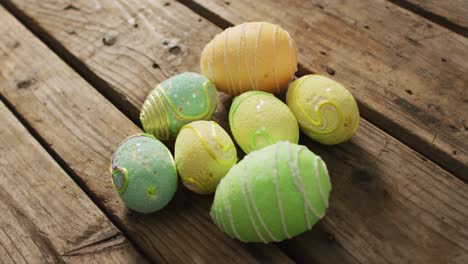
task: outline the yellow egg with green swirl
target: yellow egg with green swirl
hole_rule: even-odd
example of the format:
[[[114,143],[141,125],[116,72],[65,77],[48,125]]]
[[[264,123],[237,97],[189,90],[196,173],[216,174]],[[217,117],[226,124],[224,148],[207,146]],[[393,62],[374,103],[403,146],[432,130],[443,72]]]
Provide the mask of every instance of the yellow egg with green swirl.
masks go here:
[[[357,104],[351,93],[343,86],[337,82],[324,76],[314,74],[304,76],[294,81],[289,88],[286,100],[288,105],[294,114],[298,122],[302,132],[314,140],[323,144],[332,145],[341,143],[350,139],[354,134],[358,127],[360,118]]]

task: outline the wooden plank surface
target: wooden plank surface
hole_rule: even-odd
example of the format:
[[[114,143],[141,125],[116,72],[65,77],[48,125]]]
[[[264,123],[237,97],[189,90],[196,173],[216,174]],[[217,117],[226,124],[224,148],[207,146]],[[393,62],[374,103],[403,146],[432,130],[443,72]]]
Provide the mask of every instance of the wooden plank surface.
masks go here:
[[[458,25],[468,30],[468,1],[464,0],[452,0],[448,1],[432,0],[403,0],[413,5],[417,8],[421,9],[425,11],[439,16],[454,24]]]
[[[21,17],[30,20],[29,26],[43,29],[50,35],[51,45],[64,51],[65,56],[78,59],[77,68],[87,75],[92,75],[101,91],[121,108],[135,116],[140,112],[126,106],[132,104],[142,105],[148,94],[158,82],[183,71],[192,71],[199,72],[199,56],[205,44],[216,33],[221,31],[209,22],[187,11],[183,5],[173,1],[109,0],[85,1],[71,3],[67,0],[57,0],[37,1],[22,0],[18,1],[4,1],[5,5],[21,13]],[[109,36],[113,36],[111,41],[104,42]]]
[[[468,52],[468,40],[395,5],[384,0],[346,1],[289,1],[287,9],[282,8],[282,4],[270,0],[250,1],[195,1],[234,24],[255,20],[269,20],[282,25],[293,34],[298,44],[301,63],[306,70],[330,75],[347,86],[357,98],[362,114],[372,122],[464,180],[468,179],[464,171],[468,170],[468,127],[467,80],[468,64],[464,58]],[[140,105],[154,85],[171,75],[183,71],[199,71],[199,55],[205,44],[220,30],[205,20],[181,7],[179,3],[171,1],[153,1],[121,0],[73,3],[57,0],[40,1],[8,0],[7,5],[49,37],[50,43],[72,60],[73,64],[122,109],[136,117],[139,109],[128,108],[129,103]],[[102,40],[113,35],[114,44]]]
[[[252,263],[263,261],[276,263],[286,263],[290,261],[275,245],[245,245],[231,239],[217,230],[209,217],[208,208],[210,203],[208,198],[190,194],[182,188],[168,207],[157,213],[144,215],[131,212],[125,207],[112,187],[108,169],[112,153],[121,140],[132,134],[142,131],[38,40],[0,6],[0,93],[37,133],[68,170],[87,188],[98,204],[112,216],[117,223],[146,255],[154,261],[175,263],[210,262],[221,259],[227,262]]]
[[[330,148],[310,141],[302,137],[301,142],[322,157],[327,164],[332,180],[331,207],[322,223],[329,235],[322,238],[322,244],[340,244],[357,262],[365,263],[467,263],[468,257],[468,185],[369,123],[363,122],[356,135],[349,143]],[[330,253],[317,254],[309,245],[317,239],[313,233],[307,233],[286,243],[286,252],[297,251],[301,259],[316,260],[320,263],[328,263]]]
[[[320,146],[302,139],[302,143],[322,155],[329,165],[334,187],[329,215],[314,230],[281,245],[288,252],[298,254],[293,258],[307,262],[315,261],[319,263],[327,262],[331,256],[343,262],[357,262],[374,263],[391,262],[395,263],[412,262],[439,263],[446,260],[462,264],[467,258],[467,205],[463,202],[468,196],[467,186],[447,172],[364,120],[357,134],[349,143],[333,147]],[[107,67],[116,71],[122,76],[128,75],[127,68],[114,67],[121,57],[132,58],[139,52],[143,54],[134,61],[128,60],[129,66],[142,65],[148,69],[133,72],[131,79],[142,86],[138,89],[149,89],[152,85],[151,77],[147,77],[152,68],[150,63],[137,63],[153,53],[143,48],[143,43],[153,43],[153,50],[163,47],[156,37],[148,37],[136,43],[136,33],[124,27],[125,31],[119,31],[119,47],[106,47],[124,52],[115,57]],[[21,114],[27,118],[40,133],[46,135],[48,142],[52,143],[54,149],[64,149],[63,143],[33,121],[37,114],[30,110],[31,95],[19,95],[18,91],[10,87],[3,92],[7,95]],[[178,46],[192,49],[203,46],[196,37],[190,38],[189,22],[198,22],[197,16],[172,1],[168,7],[176,9],[180,21],[174,20],[181,29],[166,34],[181,34],[186,37],[178,42]],[[221,104],[216,117],[218,121],[225,122],[229,105]],[[122,93],[125,83],[110,86],[118,96],[130,98],[130,94]],[[182,62],[179,71],[192,67],[186,54],[182,53]],[[96,57],[107,48],[92,48],[92,42],[87,46]],[[131,112],[137,112],[143,98],[130,104]],[[27,7],[39,14],[45,13],[51,16],[60,16],[52,12],[48,13],[37,7]],[[195,199],[200,196],[186,194],[186,200],[178,206],[182,206],[190,199]],[[188,211],[180,212],[180,217],[192,217]],[[127,35],[133,36],[132,42],[126,43]],[[138,47],[135,52],[130,50],[125,46]],[[165,12],[159,12],[163,14],[156,19],[165,19]],[[311,245],[321,245],[320,251]],[[206,211],[208,207],[202,207],[197,210]],[[45,15],[37,16],[46,21]],[[187,19],[188,23],[182,23],[182,18]],[[165,65],[163,60],[154,62]],[[160,66],[161,71],[165,71],[165,66]],[[139,79],[150,79],[141,83]],[[229,98],[221,98],[228,103]],[[216,234],[216,230],[211,230],[212,234]],[[128,22],[123,20],[124,26]],[[212,28],[210,24],[204,26]],[[139,10],[144,13],[149,11]]]
[[[62,262],[73,263],[145,263],[145,261],[122,234],[71,179],[28,132],[5,106],[0,102],[0,216],[0,263],[58,263]]]
[[[243,0],[236,1],[180,0],[202,13],[204,7],[217,15],[212,19],[219,22],[220,17],[235,25],[247,21],[270,21],[281,25],[290,32],[296,40],[299,53],[299,62],[306,71],[316,72],[330,76],[349,88],[358,101],[362,115],[375,124],[405,143],[463,179],[468,181],[468,140],[468,74],[468,39],[457,34],[384,0],[365,0],[361,1],[341,0],[284,1],[262,0],[257,1]]]

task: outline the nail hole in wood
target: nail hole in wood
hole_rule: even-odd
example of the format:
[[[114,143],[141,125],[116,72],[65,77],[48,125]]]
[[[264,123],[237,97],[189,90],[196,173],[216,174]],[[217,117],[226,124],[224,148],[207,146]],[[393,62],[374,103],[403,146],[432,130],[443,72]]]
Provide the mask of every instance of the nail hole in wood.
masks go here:
[[[111,32],[106,33],[104,37],[102,39],[102,43],[103,41],[104,45],[109,46],[114,45],[116,43],[118,35],[118,32],[114,31],[109,31]]]
[[[31,86],[33,82],[31,82],[33,81],[28,79],[26,80],[22,80],[18,82],[17,83],[17,88],[20,89],[26,89]]]
[[[452,131],[453,132],[455,133],[460,131],[461,130],[456,127],[456,126],[450,125],[448,126]]]
[[[174,46],[169,49],[169,53],[176,55],[180,54],[182,50],[178,45],[176,45]]]

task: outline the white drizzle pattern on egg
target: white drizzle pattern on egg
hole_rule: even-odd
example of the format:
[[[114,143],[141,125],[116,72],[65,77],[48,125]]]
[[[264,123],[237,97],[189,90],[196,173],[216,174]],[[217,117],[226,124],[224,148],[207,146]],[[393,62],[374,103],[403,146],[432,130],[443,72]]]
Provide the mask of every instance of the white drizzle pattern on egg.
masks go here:
[[[277,58],[276,49],[277,35],[279,27],[277,24],[275,27],[273,41],[273,50],[274,64],[273,62],[274,68],[274,76],[276,88],[277,92],[280,92],[279,84],[277,76]]]
[[[256,205],[249,182],[249,177],[247,173],[248,161],[242,166],[242,193],[245,207],[249,220],[249,222],[259,240],[265,243],[269,241],[281,241],[274,236],[265,223],[260,211]],[[312,229],[312,223],[309,211],[312,212],[316,219],[320,219],[324,217],[325,211],[318,213],[319,209],[314,207],[309,199],[305,188],[305,184],[301,175],[299,160],[299,153],[308,149],[300,145],[292,154],[291,143],[285,141],[287,148],[287,162],[291,175],[291,179],[297,191],[301,194],[304,207],[304,215],[307,229]],[[222,230],[227,231],[225,224],[221,216],[222,215],[221,206],[223,208],[235,237],[242,241],[244,241],[235,227],[234,217],[231,210],[231,206],[229,198],[230,196],[229,178],[225,178],[220,182],[219,192],[222,196],[223,204],[214,207],[215,221]],[[279,184],[278,159],[279,147],[277,144],[274,149],[273,168],[273,177],[277,202],[282,229],[285,237],[291,238],[286,224],[281,197]],[[317,183],[317,188],[320,195],[320,199],[325,209],[328,208],[329,204],[326,198],[321,181],[320,169],[321,165],[325,171],[328,186],[331,191],[331,183],[328,174],[326,165],[320,156],[314,156],[314,169],[313,173]],[[260,230],[260,226],[263,229],[264,233]],[[268,237],[264,237],[265,232]],[[260,225],[256,224],[256,220]]]

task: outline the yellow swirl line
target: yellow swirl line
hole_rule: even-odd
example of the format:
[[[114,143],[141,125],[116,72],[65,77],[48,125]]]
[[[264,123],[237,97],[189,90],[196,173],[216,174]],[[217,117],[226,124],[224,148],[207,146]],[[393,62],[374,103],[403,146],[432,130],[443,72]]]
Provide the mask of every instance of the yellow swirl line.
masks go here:
[[[203,84],[203,91],[207,99],[207,105],[205,111],[199,115],[195,116],[186,116],[180,113],[179,112],[165,92],[160,85],[158,85],[160,93],[161,93],[165,100],[164,100],[168,105],[176,116],[180,119],[183,119],[189,121],[198,120],[205,117],[210,111],[210,110],[212,103],[208,91],[208,86],[209,82],[208,81],[204,83]]]
[[[192,188],[196,191],[200,192],[201,193],[209,193],[208,188],[200,182],[195,179],[191,177],[186,177],[188,178],[183,178],[184,183],[188,188]]]
[[[191,125],[186,125],[181,129],[190,129],[194,131],[200,139],[205,148],[208,152],[211,157],[219,163],[224,165],[229,164],[233,163],[231,162],[237,160],[237,157],[235,156],[230,160],[224,160],[219,158],[210,148],[208,143],[201,133],[196,128]],[[222,144],[216,134],[216,133],[213,134],[215,142],[222,148],[223,152],[227,152],[229,149],[234,148],[234,144],[230,144],[224,145]],[[212,124],[212,128],[214,129],[214,127]]]
[[[304,125],[307,129],[311,130],[316,133],[320,134],[324,134],[333,132],[338,129],[339,124],[343,123],[342,122],[342,112],[340,108],[334,103],[330,101],[326,100],[328,101],[323,101],[319,103],[317,110],[318,114],[319,113],[318,117],[318,121],[314,120],[302,106],[301,104],[297,104],[300,110],[304,115],[307,119],[310,122],[315,126],[319,127],[323,125],[322,110],[323,107],[327,105],[331,105],[335,110],[337,115],[337,119],[336,124],[335,126],[329,129],[322,130],[318,130],[309,126]],[[304,81],[315,76],[309,76],[305,78],[299,81],[299,82],[296,86],[296,90],[294,94],[296,102],[300,102],[299,101],[298,95],[300,87]]]

